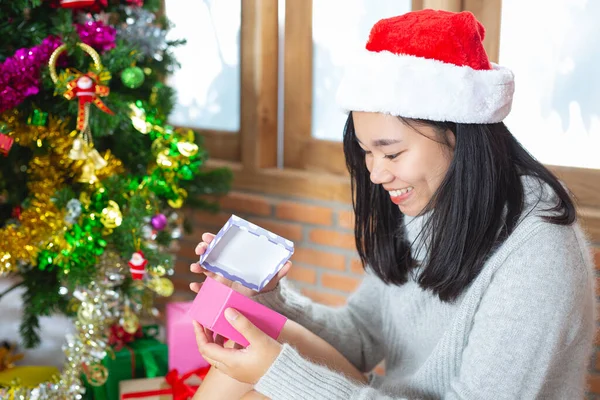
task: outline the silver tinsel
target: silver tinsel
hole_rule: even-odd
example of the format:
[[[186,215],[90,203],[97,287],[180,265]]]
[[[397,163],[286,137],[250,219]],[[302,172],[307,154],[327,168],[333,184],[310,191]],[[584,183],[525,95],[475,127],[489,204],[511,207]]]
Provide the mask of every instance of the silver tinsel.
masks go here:
[[[117,36],[132,45],[135,45],[136,49],[145,57],[153,58],[158,61],[162,61],[164,52],[167,48],[166,35],[167,32],[157,25],[155,25],[155,15],[152,13],[140,7],[133,8],[131,7],[123,7],[127,16],[126,23],[121,26],[117,27]]]
[[[70,199],[66,206],[67,213],[65,217],[65,221],[69,224],[73,224],[81,214],[81,202],[77,199]]]

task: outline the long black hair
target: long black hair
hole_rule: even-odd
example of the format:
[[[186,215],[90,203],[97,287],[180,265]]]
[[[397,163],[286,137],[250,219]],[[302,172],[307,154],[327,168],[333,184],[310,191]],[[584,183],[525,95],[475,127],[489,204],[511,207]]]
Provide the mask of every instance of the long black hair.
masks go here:
[[[455,135],[454,154],[444,179],[421,214],[431,212],[420,234],[427,238],[428,254],[418,278],[419,287],[432,291],[443,301],[455,300],[480,272],[485,262],[514,230],[524,209],[524,190],[520,176],[531,175],[548,184],[556,194],[558,201],[544,218],[552,224],[571,225],[576,219],[575,207],[570,195],[553,174],[523,148],[503,123],[487,124],[464,124],[399,118],[404,123],[417,131],[419,126],[428,125],[435,129],[442,145],[450,146],[445,133],[449,130]],[[347,167],[351,176],[355,222],[355,237],[358,253],[363,263],[386,283],[400,285],[407,282],[409,274],[417,264],[411,255],[411,245],[405,238],[403,227],[403,216],[398,206],[392,203],[383,187],[372,183],[365,163],[364,154],[357,141],[351,112],[345,126],[343,144]]]

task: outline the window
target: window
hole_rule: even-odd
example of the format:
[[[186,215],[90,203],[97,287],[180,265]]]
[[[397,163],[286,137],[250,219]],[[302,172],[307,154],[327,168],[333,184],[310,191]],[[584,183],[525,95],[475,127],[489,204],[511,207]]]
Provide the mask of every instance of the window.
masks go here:
[[[411,9],[412,2],[407,0],[382,0],[375,2],[367,0],[286,0],[285,38],[284,103],[284,167],[343,176],[347,175],[341,144],[345,116],[337,107],[335,100],[336,88],[341,77],[342,66],[352,52],[366,43],[371,26],[379,19],[404,13]]]
[[[186,39],[186,44],[176,48],[174,54],[181,65],[167,81],[177,91],[177,103],[168,122],[176,126],[191,128],[200,132],[211,139],[205,141],[210,153],[222,159],[235,160],[240,158],[238,134],[240,130],[240,54],[241,0],[209,0],[195,1],[184,4],[174,0],[165,0],[165,11],[174,26],[169,33],[168,40]]]
[[[313,138],[322,140],[341,141],[343,129],[347,115],[338,109],[335,97],[336,89],[339,85],[344,66],[353,52],[363,49],[369,35],[371,27],[380,19],[402,14],[411,10],[411,0],[382,0],[375,2],[371,0],[313,0],[312,21],[313,55],[312,126],[311,133]]]
[[[554,165],[600,169],[600,158],[597,153],[600,148],[600,91],[600,78],[597,73],[597,66],[600,62],[600,54],[597,50],[597,41],[600,36],[600,27],[596,16],[600,14],[600,3],[591,1],[553,0],[533,0],[524,2],[517,0],[503,0],[500,45],[500,62],[515,72],[516,88],[512,111],[505,122],[513,133],[530,152],[542,162]]]

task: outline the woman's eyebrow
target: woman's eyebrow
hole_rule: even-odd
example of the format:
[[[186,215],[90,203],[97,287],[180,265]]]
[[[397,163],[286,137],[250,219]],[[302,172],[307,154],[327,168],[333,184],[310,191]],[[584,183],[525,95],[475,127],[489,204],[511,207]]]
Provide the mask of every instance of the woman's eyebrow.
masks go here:
[[[376,139],[371,142],[372,146],[377,147],[381,147],[390,145],[395,144],[401,142],[401,140],[397,139]],[[362,145],[365,145],[357,138],[356,137],[357,142]]]

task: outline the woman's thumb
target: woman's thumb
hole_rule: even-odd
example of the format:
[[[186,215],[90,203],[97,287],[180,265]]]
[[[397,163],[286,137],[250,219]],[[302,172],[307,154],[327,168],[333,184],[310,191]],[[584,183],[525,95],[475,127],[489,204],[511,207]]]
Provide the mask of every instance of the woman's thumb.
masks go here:
[[[254,324],[238,311],[232,308],[227,308],[224,313],[226,318],[235,329],[251,343],[256,339],[262,334],[265,334],[257,328]]]

